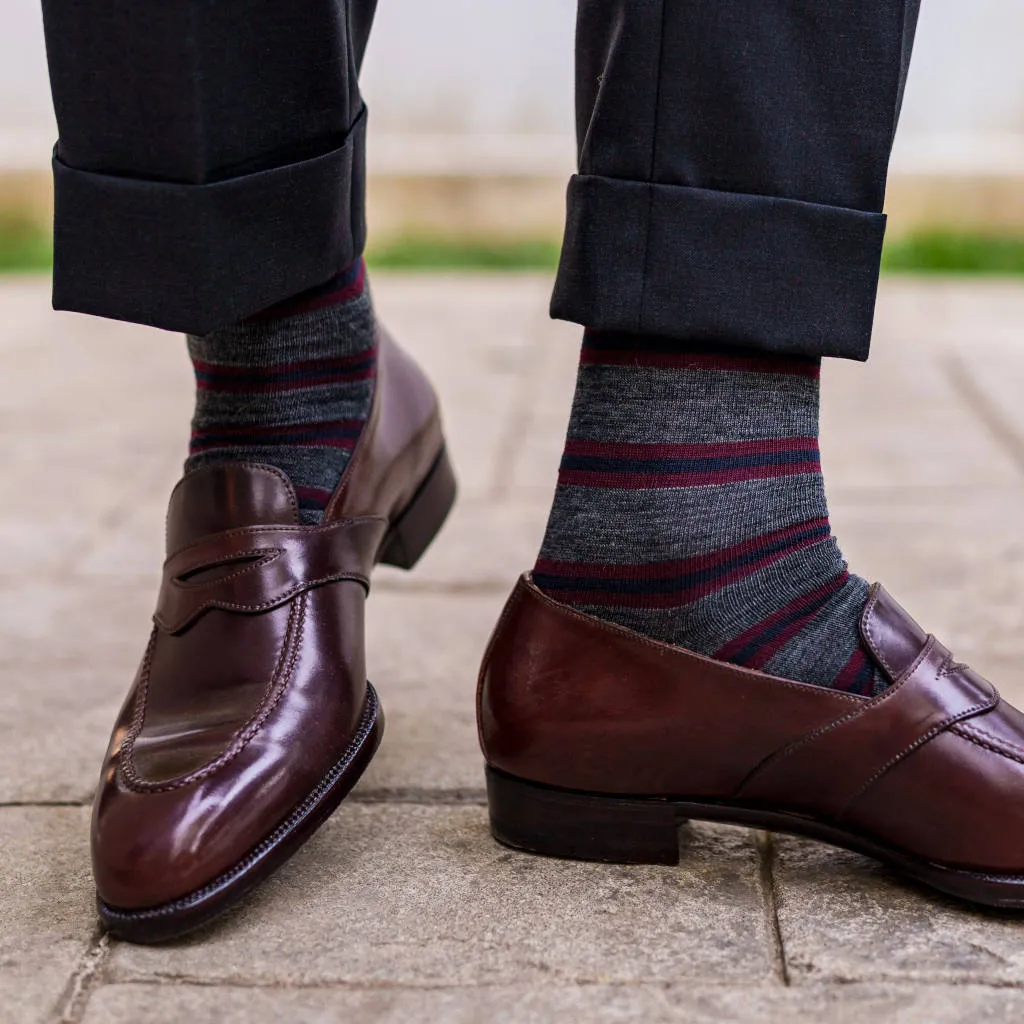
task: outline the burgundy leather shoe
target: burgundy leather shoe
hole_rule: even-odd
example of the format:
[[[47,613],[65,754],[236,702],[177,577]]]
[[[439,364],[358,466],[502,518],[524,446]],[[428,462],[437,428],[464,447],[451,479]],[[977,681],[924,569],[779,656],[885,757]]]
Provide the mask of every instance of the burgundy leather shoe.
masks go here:
[[[219,914],[294,853],[337,806],[362,774],[380,742],[384,717],[364,669],[363,614],[371,569],[380,561],[410,569],[439,530],[454,500],[455,483],[445,452],[436,396],[420,370],[388,337],[381,335],[374,400],[362,435],[319,527],[299,526],[295,491],[286,476],[272,467],[240,464],[204,468],[185,475],[171,495],[167,524],[167,558],[149,645],[113,733],[94,806],[91,845],[100,916],[117,935],[133,941],[158,941],[180,935]]]
[[[874,587],[860,623],[864,643],[893,685],[872,700],[724,664],[644,637],[552,601],[524,577],[510,598],[484,660],[478,707],[493,833],[504,844],[547,855],[630,863],[678,863],[677,825],[689,818],[721,821],[804,835],[879,858],[936,889],[974,902],[1001,907],[1024,908],[1024,715],[1001,700],[993,686],[954,658],[933,636],[928,636],[878,584]]]

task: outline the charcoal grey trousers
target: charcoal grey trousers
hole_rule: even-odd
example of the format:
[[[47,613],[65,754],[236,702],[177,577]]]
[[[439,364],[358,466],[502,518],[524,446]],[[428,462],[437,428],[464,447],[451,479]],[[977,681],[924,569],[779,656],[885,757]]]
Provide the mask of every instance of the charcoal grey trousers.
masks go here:
[[[868,0],[830,4],[815,0],[579,0],[576,60],[579,172],[569,183],[564,246],[552,303],[552,314],[595,329],[654,334],[690,342],[787,353],[867,358],[884,226],[882,207],[889,156],[909,61],[919,0]],[[42,0],[59,140],[54,152],[55,200],[54,306],[201,335],[327,280],[362,252],[366,236],[364,210],[366,113],[357,78],[377,0],[159,0]]]

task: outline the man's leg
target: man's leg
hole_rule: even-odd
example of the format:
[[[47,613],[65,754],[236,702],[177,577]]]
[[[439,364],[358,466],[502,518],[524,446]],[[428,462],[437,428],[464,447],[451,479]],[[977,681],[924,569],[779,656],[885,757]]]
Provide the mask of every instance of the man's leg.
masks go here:
[[[349,792],[377,750],[384,722],[365,668],[363,621],[368,579],[379,561],[410,569],[436,534],[455,498],[436,398],[426,377],[375,322],[362,265],[364,111],[356,80],[375,0],[166,0],[146,6],[121,0],[44,0],[45,20],[60,138],[55,155],[56,203],[55,301],[59,307],[186,331],[197,383],[190,458],[168,505],[165,566],[151,636],[104,761],[92,822],[93,865],[101,917],[119,937],[148,942],[178,936],[219,914],[299,848]]]
[[[580,0],[577,48],[577,107],[580,174],[571,181],[565,248],[553,302],[554,314],[600,331],[617,330],[788,354],[866,358],[884,223],[881,213],[887,168],[915,30],[919,0],[881,0],[823,7],[812,0],[733,0],[722,5],[683,0]]]
[[[481,667],[479,706],[492,829],[508,845],[553,855],[632,863],[678,863],[680,819],[707,819],[801,834],[873,855],[938,890],[992,906],[1024,907],[1024,718],[929,634],[883,590],[849,574],[830,534],[817,451],[818,372],[820,356],[866,357],[882,232],[882,193],[916,12],[911,0],[824,5],[806,0],[580,0],[581,175],[571,185],[567,238],[553,309],[588,327],[556,499],[534,577],[519,580]]]
[[[582,0],[579,13],[578,72],[580,174],[571,181],[565,246],[553,303],[554,313],[587,327],[573,413],[555,501],[534,580],[557,599],[657,638],[717,658],[803,681],[870,695],[887,685],[858,638],[858,621],[868,597],[869,583],[849,572],[830,531],[818,450],[818,378],[820,356],[867,357],[884,223],[882,208],[887,166],[916,22],[917,0],[884,0],[826,7],[808,0],[667,3],[662,0]]]
[[[86,4],[44,1],[44,10],[60,139],[54,157],[56,196],[54,294],[55,306],[187,331],[198,387],[188,469],[231,461],[271,464],[285,472],[296,488],[304,522],[319,522],[369,412],[375,365],[375,324],[363,272],[365,114],[357,79],[376,0],[282,4],[172,0],[151,10],[117,0]]]

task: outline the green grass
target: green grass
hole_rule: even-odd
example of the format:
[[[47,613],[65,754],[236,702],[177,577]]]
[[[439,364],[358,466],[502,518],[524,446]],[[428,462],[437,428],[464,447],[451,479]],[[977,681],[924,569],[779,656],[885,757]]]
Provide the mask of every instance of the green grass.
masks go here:
[[[0,215],[0,273],[42,271],[48,270],[52,262],[52,249],[49,234],[34,221],[28,218]]]
[[[404,239],[381,247],[370,247],[367,253],[367,262],[371,269],[434,271],[461,270],[486,271],[505,271],[554,270],[558,261],[560,246],[556,241],[540,239],[535,240],[483,242],[438,240],[424,237]]]
[[[418,271],[553,271],[558,263],[559,243],[549,239],[485,242],[440,240],[427,237],[412,237],[382,246],[371,246],[366,257],[372,269]],[[894,273],[938,273],[980,275],[1024,275],[1024,236],[1003,236],[931,231],[887,243],[883,253],[882,270]],[[0,273],[46,271],[51,267],[52,255],[49,233],[28,217],[0,214]]]
[[[924,232],[886,244],[883,251],[882,267],[884,271],[904,273],[945,273],[991,275],[1024,275],[1024,237],[986,235],[933,231]]]

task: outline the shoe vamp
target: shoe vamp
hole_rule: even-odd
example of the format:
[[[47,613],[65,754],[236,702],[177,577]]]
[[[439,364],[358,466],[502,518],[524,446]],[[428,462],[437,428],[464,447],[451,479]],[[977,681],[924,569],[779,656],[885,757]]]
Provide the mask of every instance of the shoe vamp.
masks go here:
[[[243,615],[211,609],[181,635],[157,634],[145,683],[145,708],[142,728],[134,743],[133,759],[136,776],[148,783],[160,783],[192,774],[225,754],[257,720],[261,711],[279,686],[287,684],[289,635],[295,631],[296,602],[259,615]]]

